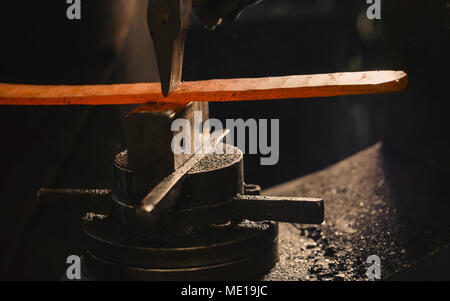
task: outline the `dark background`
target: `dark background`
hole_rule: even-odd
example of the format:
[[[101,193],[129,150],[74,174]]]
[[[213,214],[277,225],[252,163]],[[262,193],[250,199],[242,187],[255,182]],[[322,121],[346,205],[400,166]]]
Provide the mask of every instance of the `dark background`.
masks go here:
[[[196,80],[218,78],[253,77],[383,69],[401,69],[409,72],[411,83],[407,91],[400,94],[339,97],[319,99],[210,104],[211,116],[217,118],[280,118],[280,162],[275,166],[259,166],[259,156],[245,156],[246,182],[260,184],[266,188],[321,169],[345,158],[383,139],[389,148],[446,170],[449,166],[448,118],[446,85],[449,62],[449,1],[392,1],[384,5],[381,20],[370,21],[364,16],[368,5],[362,0],[343,1],[329,0],[265,0],[260,4],[245,11],[235,23],[222,25],[214,31],[206,31],[196,18],[186,40],[183,80]],[[58,274],[63,263],[52,257],[51,248],[58,243],[58,248],[68,250],[79,248],[71,237],[78,217],[65,218],[69,211],[55,218],[55,212],[40,210],[34,194],[41,187],[112,188],[112,157],[118,152],[126,148],[123,127],[123,117],[133,106],[107,107],[0,107],[0,128],[2,140],[0,187],[0,259],[1,277],[7,279],[49,279]],[[0,6],[1,43],[0,52],[0,82],[85,84],[101,83],[145,82],[158,80],[150,37],[146,27],[144,0],[109,0],[83,1],[82,21],[68,21],[65,16],[66,1],[4,1]]]

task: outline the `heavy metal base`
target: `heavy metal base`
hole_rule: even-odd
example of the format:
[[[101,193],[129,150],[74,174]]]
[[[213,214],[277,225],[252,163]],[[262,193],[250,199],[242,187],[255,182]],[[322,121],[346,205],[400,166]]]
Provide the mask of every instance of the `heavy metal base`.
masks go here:
[[[218,136],[202,131],[177,143],[196,146],[186,153],[173,152],[173,135],[170,124],[177,116],[189,119],[195,125],[196,108],[204,105],[192,104],[171,110],[165,106],[150,104],[127,116],[128,149],[116,155],[114,162],[115,185],[113,191],[107,193],[108,200],[94,213],[87,213],[82,220],[82,234],[85,272],[89,278],[97,280],[251,280],[260,278],[278,262],[278,222],[321,224],[324,219],[323,199],[292,197],[261,196],[261,187],[244,183],[243,153],[237,148],[222,142],[226,131]],[[105,198],[97,192],[92,191],[89,196]],[[82,196],[87,193],[80,191],[72,196]],[[208,110],[202,110],[204,116]]]
[[[135,197],[130,190],[132,178],[127,162],[127,152],[119,153],[115,161],[116,182],[117,186],[112,198],[115,205],[111,213],[105,214],[88,213],[82,221],[84,251],[84,263],[87,273],[91,278],[101,280],[245,280],[256,279],[272,268],[277,261],[278,247],[277,243],[278,223],[269,221],[249,221],[245,219],[223,218],[223,214],[232,209],[230,198],[239,193],[258,195],[260,191],[256,185],[243,185],[243,154],[236,149],[233,155],[208,155],[196,166],[189,173],[179,206],[169,211],[161,222],[145,229],[136,224],[135,215]],[[214,217],[208,217],[212,212]]]
[[[121,236],[123,226],[114,217],[101,215],[87,214],[82,223],[85,257],[84,263],[89,276],[97,280],[247,280],[260,278],[277,263],[278,246],[277,242],[278,230],[278,224],[274,222],[256,222],[244,221],[238,224],[218,225],[195,235],[178,237],[170,242],[163,239],[151,239],[137,233],[132,237]]]

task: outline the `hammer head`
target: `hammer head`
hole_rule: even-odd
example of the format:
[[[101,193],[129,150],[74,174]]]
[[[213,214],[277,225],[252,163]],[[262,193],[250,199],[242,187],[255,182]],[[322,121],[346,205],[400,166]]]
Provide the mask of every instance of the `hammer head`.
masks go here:
[[[192,10],[192,0],[149,0],[148,13],[148,24],[154,44],[157,59],[162,91],[164,97],[177,88],[181,81],[185,39],[187,31],[190,25]]]

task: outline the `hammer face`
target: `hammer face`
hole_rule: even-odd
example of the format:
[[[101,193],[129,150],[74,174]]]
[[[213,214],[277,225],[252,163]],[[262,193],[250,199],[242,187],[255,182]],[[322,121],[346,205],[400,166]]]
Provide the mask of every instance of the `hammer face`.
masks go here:
[[[149,0],[148,13],[148,24],[154,44],[158,65],[162,92],[165,97],[177,88],[181,81],[185,39],[187,31],[190,25],[192,10],[192,0]]]

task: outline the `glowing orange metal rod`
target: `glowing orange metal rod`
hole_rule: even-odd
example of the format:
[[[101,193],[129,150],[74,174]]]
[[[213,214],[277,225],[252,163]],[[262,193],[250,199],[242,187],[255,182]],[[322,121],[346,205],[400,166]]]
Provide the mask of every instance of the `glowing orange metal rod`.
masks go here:
[[[408,81],[407,74],[401,71],[371,71],[367,72],[335,73],[331,74],[299,75],[279,77],[228,79],[184,82],[166,98],[162,95],[160,83],[146,83],[103,85],[66,86],[62,85],[29,85],[0,83],[0,105],[98,105],[133,104],[153,102],[186,103],[193,101],[227,101],[291,99],[296,98],[327,97],[345,95],[370,94],[401,91],[406,88]]]

